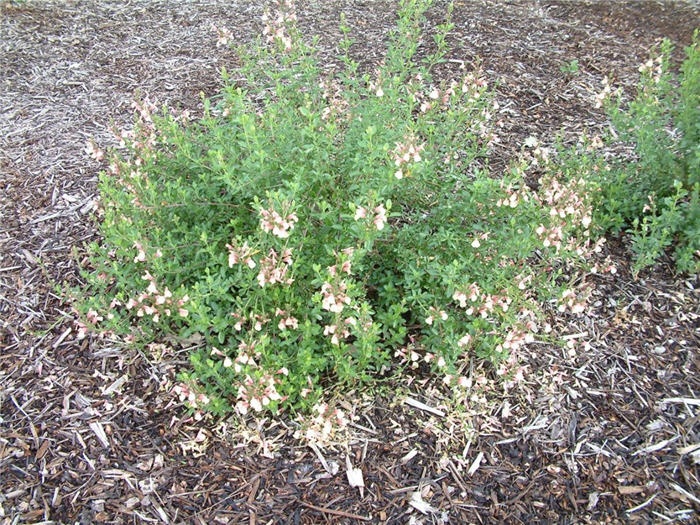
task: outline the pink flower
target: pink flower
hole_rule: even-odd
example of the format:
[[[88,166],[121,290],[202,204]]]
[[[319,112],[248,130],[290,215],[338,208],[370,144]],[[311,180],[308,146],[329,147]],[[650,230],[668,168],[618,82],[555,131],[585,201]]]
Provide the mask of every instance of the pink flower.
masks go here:
[[[459,302],[459,306],[463,308],[467,307],[466,306],[466,303],[467,297],[465,293],[460,291],[455,291],[453,295],[453,300]]]
[[[232,34],[227,28],[222,26],[221,28],[217,27],[215,24],[211,24],[211,29],[216,32],[218,36],[217,41],[217,47],[222,46],[228,45],[232,38]]]
[[[457,344],[461,348],[466,346],[470,344],[472,338],[470,334],[466,334],[461,338],[460,339]]]
[[[298,222],[298,218],[296,214],[292,213],[283,218],[275,209],[266,210],[262,208],[259,212],[261,218],[260,223],[262,229],[266,232],[270,232],[274,235],[280,238],[287,238],[291,229],[293,229],[295,223]]]
[[[134,242],[134,246],[137,250],[138,252],[136,257],[134,257],[134,262],[145,262],[146,260],[146,255],[141,244],[137,242]]]
[[[470,388],[472,385],[472,381],[471,379],[464,376],[460,376],[458,379],[457,384],[461,387],[466,388]]]
[[[97,147],[92,140],[87,142],[86,147],[84,151],[95,160],[102,161],[104,157],[104,152]]]
[[[387,220],[386,215],[386,211],[383,205],[379,205],[374,209],[375,215],[373,222],[377,230],[382,230]]]

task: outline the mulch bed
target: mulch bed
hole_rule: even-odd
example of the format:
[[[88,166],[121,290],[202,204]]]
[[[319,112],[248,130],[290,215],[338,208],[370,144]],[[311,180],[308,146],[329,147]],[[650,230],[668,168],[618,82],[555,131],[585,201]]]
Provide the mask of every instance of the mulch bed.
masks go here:
[[[216,47],[211,23],[227,25],[241,42],[260,32],[262,6],[255,2],[137,0],[133,1],[0,2],[0,479],[0,523],[440,523],[697,522],[700,509],[700,358],[700,280],[673,274],[667,262],[633,280],[624,243],[612,239],[606,250],[619,267],[616,275],[596,276],[592,309],[579,318],[550,313],[555,330],[572,341],[590,343],[565,349],[537,343],[530,345],[525,383],[480,405],[457,408],[436,384],[413,375],[368,392],[350,392],[340,404],[355,417],[349,433],[324,449],[310,448],[294,437],[295,426],[285,420],[195,422],[170,394],[174,373],[188,361],[184,351],[153,357],[106,340],[78,340],[68,309],[55,285],[79,283],[80,249],[97,237],[91,215],[100,165],[82,153],[88,137],[109,146],[111,121],[121,124],[131,121],[131,101],[136,91],[169,106],[199,111],[199,93],[216,94],[220,66],[236,67],[233,51]],[[687,45],[700,17],[693,3],[517,0],[456,1],[450,60],[442,74],[479,64],[496,85],[502,125],[490,168],[498,174],[531,134],[551,143],[558,132],[568,141],[584,130],[594,133],[606,126],[606,117],[590,102],[606,74],[629,89],[651,46],[666,36],[679,45]],[[322,52],[330,57],[339,38],[338,13],[345,12],[356,41],[353,51],[368,68],[379,60],[394,19],[395,3],[384,1],[353,2],[335,0],[298,5],[303,31],[319,35]],[[347,461],[364,472],[364,491],[349,486],[345,473]],[[441,1],[429,13],[429,27],[440,22],[444,6]],[[579,73],[563,74],[560,67],[577,59]],[[406,395],[425,404],[430,411],[404,403]]]

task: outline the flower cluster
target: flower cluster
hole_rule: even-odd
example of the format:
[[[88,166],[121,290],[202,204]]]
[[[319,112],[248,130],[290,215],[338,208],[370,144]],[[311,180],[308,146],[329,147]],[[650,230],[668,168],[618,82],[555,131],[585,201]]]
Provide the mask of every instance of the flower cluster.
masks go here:
[[[398,168],[394,175],[399,180],[408,174],[408,172],[404,173],[404,169],[408,169],[404,165],[412,162],[417,163],[422,160],[420,153],[424,150],[426,144],[420,143],[419,145],[418,140],[415,136],[412,135],[405,138],[403,142],[397,142],[395,148],[392,152],[392,156],[395,166]]]
[[[596,262],[592,265],[591,270],[592,273],[609,273],[613,275],[617,273],[617,269],[612,259],[608,256],[601,262]]]
[[[567,223],[582,225],[585,230],[584,235],[589,236],[588,228],[591,223],[592,210],[590,204],[586,200],[585,188],[586,184],[583,179],[573,180],[564,185],[555,177],[542,177],[540,181],[541,187],[535,198],[539,204],[549,209],[550,225],[540,224],[535,231],[545,247],[553,246],[558,252],[561,248],[568,230]],[[576,245],[577,241],[572,239],[567,247],[583,255],[584,249]]]
[[[350,297],[346,294],[347,288],[347,284],[342,280],[333,284],[326,282],[322,284],[321,293],[323,297],[322,302],[322,306],[324,309],[334,313],[341,313],[345,305],[349,305],[351,301]]]
[[[88,311],[85,317],[86,322],[85,323],[77,319],[73,321],[78,330],[77,337],[80,340],[85,338],[90,328],[97,326],[100,322],[104,320],[103,316],[99,315],[97,311],[91,308]],[[77,310],[73,309],[74,313],[78,314]]]
[[[292,49],[292,40],[290,36],[287,32],[287,26],[294,23],[297,19],[294,2],[293,0],[284,0],[284,2],[278,2],[279,8],[273,17],[267,9],[263,14],[262,20],[265,25],[263,33],[269,43],[279,41],[287,52]]]
[[[503,313],[507,312],[513,300],[507,295],[507,290],[503,290],[501,295],[482,293],[476,283],[472,283],[466,290],[456,290],[453,295],[453,300],[457,301],[460,307],[465,309],[466,315],[478,315],[485,319],[491,314],[497,312],[497,306]],[[474,304],[467,305],[467,298]]]
[[[95,160],[98,161],[102,161],[104,158],[104,152],[99,148],[98,148],[93,140],[89,140],[86,145],[85,149],[85,153]]]
[[[363,207],[359,207],[356,209],[354,218],[356,222],[357,221],[368,218],[372,214],[372,222],[377,230],[382,230],[387,222],[386,209],[381,204],[374,208],[373,213],[372,213],[367,209]]]
[[[227,46],[233,40],[233,36],[230,30],[229,30],[224,26],[217,26],[212,23],[210,28],[217,33],[218,38],[217,39],[217,47],[222,46]]]
[[[256,412],[262,411],[264,407],[268,407],[273,402],[277,402],[281,401],[285,398],[278,392],[277,387],[283,382],[279,376],[284,376],[288,375],[288,370],[284,367],[272,374],[263,372],[254,376],[247,374],[237,389],[237,402],[235,407],[238,412],[243,415],[247,414],[250,407]]]
[[[291,213],[284,217],[275,210],[259,209],[260,221],[260,225],[263,231],[270,233],[280,238],[284,239],[289,237],[289,233],[293,228],[295,223],[298,222],[298,218],[295,213]]]
[[[231,369],[237,374],[244,374],[243,378],[234,382],[237,400],[235,408],[240,414],[245,415],[251,407],[256,412],[262,411],[264,407],[268,407],[271,403],[283,401],[285,397],[281,396],[277,388],[282,382],[282,377],[289,374],[288,368],[283,367],[273,373],[267,372],[257,363],[261,356],[260,351],[256,349],[256,342],[247,343],[239,342],[237,356],[232,360],[226,352],[213,347],[210,353],[212,357],[223,358],[223,368]]]
[[[256,264],[252,257],[254,253],[253,249],[249,246],[247,242],[244,242],[242,246],[236,247],[231,244],[226,244],[226,248],[229,250],[228,261],[229,268],[232,268],[233,266],[242,262],[251,269],[255,269]]]
[[[307,418],[300,415],[298,420],[303,430],[298,431],[294,436],[298,438],[304,438],[310,443],[321,446],[329,444],[336,433],[345,429],[349,422],[344,412],[339,409],[331,409],[327,403],[320,402],[315,404],[312,408],[312,415]]]
[[[481,241],[483,241],[487,240],[490,234],[489,232],[484,232],[474,237],[472,241],[471,246],[475,249],[479,248],[481,245]]]
[[[284,331],[288,329],[298,329],[298,320],[294,317],[289,315],[284,311],[279,309],[276,311],[276,315],[280,316],[278,327],[280,331]]]
[[[133,246],[137,251],[137,255],[134,257],[133,262],[135,263],[142,262],[146,262],[147,260],[146,252],[142,244],[138,241],[134,241]],[[161,249],[157,249],[153,254],[153,258],[156,259],[161,258],[163,255]]]
[[[384,96],[384,92],[382,86],[381,71],[376,71],[376,80],[369,80],[368,87],[369,91],[373,92],[376,96],[380,98]]]
[[[480,293],[480,289],[476,283],[471,283],[468,288],[466,292],[464,291],[456,290],[453,295],[453,300],[458,301],[460,308],[466,308],[467,302],[467,298],[473,302],[479,301]]]
[[[322,91],[322,98],[327,102],[328,106],[324,108],[321,114],[322,121],[330,120],[332,116],[339,116],[344,115],[347,117],[351,116],[348,111],[349,105],[346,99],[344,98],[340,87],[336,81],[332,79],[328,81],[323,80],[319,83],[319,87]]]
[[[331,336],[331,344],[335,345],[339,345],[341,340],[347,339],[350,335],[348,324],[356,324],[356,320],[352,317],[345,320],[345,325],[332,324],[324,326],[323,336]]]
[[[579,314],[584,312],[589,298],[590,298],[592,291],[589,285],[582,285],[578,291],[571,289],[566,289],[562,292],[558,309],[561,312],[568,310],[572,313]]]
[[[428,316],[425,320],[426,324],[431,325],[433,324],[436,318],[438,318],[444,321],[448,319],[448,314],[444,311],[431,306],[429,309],[430,314]]]
[[[509,197],[496,200],[496,207],[508,207],[513,209],[517,207],[520,202],[529,202],[529,191],[526,186],[518,189],[514,189],[511,184],[504,187],[504,182],[501,182],[501,186]]]
[[[234,330],[239,332],[243,330],[244,325],[246,325],[258,332],[262,330],[265,325],[270,322],[270,319],[262,315],[251,313],[248,317],[235,312],[230,314],[235,319]]]
[[[530,135],[524,142],[524,147],[529,149],[529,151],[525,151],[524,158],[532,161],[532,165],[537,166],[546,166],[550,161],[550,150],[540,144],[536,137]]]
[[[270,284],[280,283],[290,285],[293,283],[293,279],[287,277],[288,270],[292,263],[292,254],[291,249],[285,249],[280,256],[274,249],[270,249],[267,256],[260,260],[260,269],[257,278],[260,287],[264,287],[266,284]]]
[[[507,333],[503,343],[501,344],[501,348],[509,351],[512,356],[514,352],[520,349],[523,345],[531,343],[534,341],[534,335],[530,332],[514,328]]]
[[[141,276],[141,279],[149,282],[147,289],[135,298],[130,298],[125,306],[129,310],[136,309],[136,314],[138,317],[151,316],[154,323],[158,323],[161,315],[168,317],[176,310],[180,317],[188,317],[188,310],[183,306],[189,301],[189,297],[186,295],[179,299],[175,299],[172,293],[167,286],[161,291],[159,290],[154,277],[147,271]]]
[[[420,88],[414,91],[409,88],[409,92],[411,95],[411,99],[414,103],[419,104],[420,113],[426,113],[435,107],[435,104],[441,103],[443,107],[448,105],[451,99],[456,93],[456,89],[459,85],[456,81],[452,80],[448,88],[442,91],[435,87],[431,87],[426,95]],[[422,82],[422,77],[418,77],[419,82]]]
[[[506,359],[500,362],[496,371],[497,375],[503,378],[503,382],[502,384],[504,391],[507,391],[523,381],[527,367],[519,364],[517,355],[515,352],[511,352]]]
[[[226,368],[232,368],[237,373],[241,373],[247,366],[246,370],[253,370],[259,368],[256,360],[259,360],[261,356],[261,352],[256,349],[257,345],[256,340],[249,343],[241,341],[238,346],[238,352],[233,362],[230,358],[219,352],[220,355],[224,356],[223,366]]]
[[[260,314],[251,313],[248,317],[236,312],[230,315],[235,319],[234,330],[239,332],[243,330],[244,326],[247,326],[258,332],[262,330],[265,325],[272,320]],[[278,319],[277,325],[280,331],[284,331],[290,329],[298,329],[298,320],[287,312],[278,308],[274,314]]]
[[[476,102],[482,95],[488,87],[488,81],[477,72],[470,72],[464,76],[461,89],[463,94],[468,94],[467,105]]]
[[[609,82],[608,78],[606,76],[602,82],[602,90],[594,96],[594,104],[596,108],[601,108],[604,104],[607,99],[611,96],[612,92]]]
[[[466,334],[460,338],[457,343],[457,344],[459,348],[463,348],[469,346],[472,341],[472,337],[471,334]]]
[[[206,394],[199,392],[191,385],[186,383],[181,383],[174,386],[172,390],[174,394],[178,396],[180,402],[187,402],[191,408],[196,409],[200,407],[204,407],[209,404],[211,400]]]
[[[663,56],[658,56],[654,59],[650,58],[643,64],[638,68],[639,72],[643,74],[648,74],[652,75],[655,83],[659,83],[661,77],[663,73]]]

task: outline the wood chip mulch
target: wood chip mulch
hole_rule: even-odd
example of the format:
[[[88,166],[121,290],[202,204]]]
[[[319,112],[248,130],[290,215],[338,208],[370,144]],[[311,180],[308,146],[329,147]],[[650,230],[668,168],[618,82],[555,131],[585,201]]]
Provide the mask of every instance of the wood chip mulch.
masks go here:
[[[220,66],[235,67],[234,53],[216,46],[210,24],[227,25],[241,42],[260,32],[263,6],[256,2],[212,0],[46,1],[0,2],[0,523],[450,523],[697,522],[700,509],[700,373],[700,283],[697,276],[676,277],[665,263],[633,280],[624,243],[612,239],[607,249],[619,269],[616,275],[596,276],[591,310],[579,317],[551,313],[554,330],[574,343],[565,349],[537,343],[530,346],[524,383],[505,394],[492,395],[480,405],[459,406],[436,385],[415,375],[378,388],[375,393],[352,392],[340,404],[354,417],[349,433],[325,448],[313,448],[294,438],[295,427],[285,420],[198,422],[190,418],[170,393],[174,373],[188,361],[184,351],[149,356],[107,340],[79,340],[57,284],[78,284],[81,248],[97,238],[91,215],[100,165],[83,153],[87,138],[108,147],[112,120],[121,125],[132,120],[130,103],[136,91],[168,106],[199,111],[199,93],[216,94]],[[516,0],[473,0],[456,3],[452,53],[443,74],[479,63],[496,83],[502,124],[491,167],[498,172],[531,134],[549,143],[559,131],[569,138],[606,127],[605,115],[590,102],[606,74],[629,89],[650,47],[666,35],[682,47],[700,22],[697,3]],[[380,60],[396,6],[388,1],[357,2],[335,0],[300,4],[300,22],[307,33],[320,35],[322,52],[330,57],[339,38],[338,13],[345,12],[356,41],[354,52],[368,67]],[[365,488],[351,487],[345,474],[349,464],[362,470]],[[441,21],[444,1],[429,11],[429,27]],[[578,60],[579,73],[562,73],[562,65]]]

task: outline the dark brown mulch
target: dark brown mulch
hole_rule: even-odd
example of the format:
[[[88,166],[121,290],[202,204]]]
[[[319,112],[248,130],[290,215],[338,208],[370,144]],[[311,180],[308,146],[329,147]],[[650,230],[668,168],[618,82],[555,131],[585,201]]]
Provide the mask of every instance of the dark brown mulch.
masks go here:
[[[597,277],[593,310],[581,318],[552,317],[558,332],[592,345],[571,354],[539,343],[532,346],[526,383],[506,396],[495,396],[481,407],[458,410],[436,387],[392,383],[373,397],[355,393],[356,406],[345,407],[356,416],[347,444],[314,451],[295,439],[286,422],[200,424],[190,419],[167,392],[175,370],[187,361],[183,352],[155,358],[106,340],[78,341],[55,284],[80,282],[76,253],[96,235],[90,216],[100,166],[82,153],[88,136],[107,146],[110,121],[129,122],[131,98],[136,90],[166,104],[198,111],[200,92],[215,94],[218,68],[236,63],[232,52],[216,47],[209,24],[226,24],[241,42],[260,31],[262,7],[255,2],[141,0],[134,2],[5,2],[0,6],[0,501],[1,523],[36,522],[294,523],[353,522],[549,523],[698,520],[698,415],[699,279],[679,278],[662,267],[632,280],[623,243],[609,243],[619,274]],[[605,117],[590,100],[608,73],[621,85],[631,87],[650,46],[665,36],[686,45],[700,18],[692,4],[664,2],[457,1],[452,54],[441,75],[480,62],[497,87],[503,125],[491,167],[498,172],[531,134],[550,142],[558,131],[567,138],[606,126]],[[320,35],[323,52],[330,55],[339,37],[337,20],[342,10],[355,31],[353,52],[369,67],[382,56],[383,44],[394,21],[394,2],[326,2],[300,6],[300,22],[307,33]],[[350,487],[344,475],[346,456],[363,471],[365,491]],[[444,411],[441,417],[400,402],[406,393]],[[441,21],[442,4],[431,9],[429,26]],[[559,68],[577,59],[578,74],[563,74]],[[430,504],[424,516],[409,502]],[[502,416],[506,399],[514,415]]]

